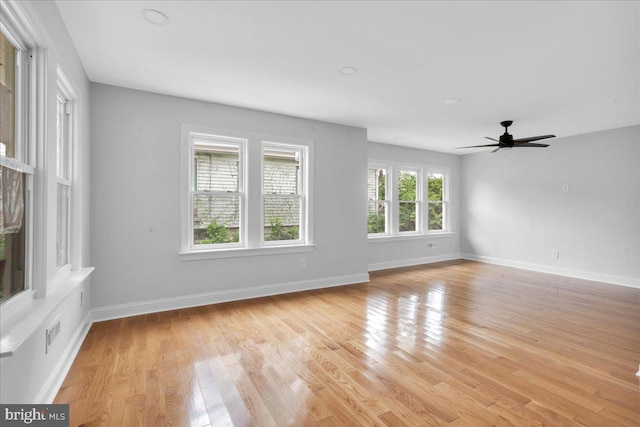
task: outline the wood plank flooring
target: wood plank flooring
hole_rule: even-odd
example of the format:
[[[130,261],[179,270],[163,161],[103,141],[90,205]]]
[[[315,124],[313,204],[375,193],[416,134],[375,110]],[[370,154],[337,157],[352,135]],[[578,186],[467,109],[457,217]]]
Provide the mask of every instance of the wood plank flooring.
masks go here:
[[[371,283],[153,314],[97,323],[93,325],[54,403],[70,403],[71,425],[98,426],[400,426],[640,426],[640,378],[635,376],[640,360],[640,290],[466,261],[456,261],[371,273]]]

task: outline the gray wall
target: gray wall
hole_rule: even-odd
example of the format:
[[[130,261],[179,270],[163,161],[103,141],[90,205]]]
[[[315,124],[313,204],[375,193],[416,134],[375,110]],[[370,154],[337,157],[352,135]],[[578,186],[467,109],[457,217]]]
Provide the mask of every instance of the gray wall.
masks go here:
[[[450,198],[449,203],[451,227],[452,234],[441,236],[430,236],[412,237],[401,239],[369,239],[369,249],[368,262],[370,270],[418,264],[446,259],[459,258],[460,248],[459,212],[460,206],[460,157],[455,155],[430,151],[370,142],[367,147],[369,161],[391,162],[395,164],[425,168],[432,167],[448,168],[450,172],[449,182],[450,188]],[[437,242],[437,248],[431,248],[427,246],[431,242]]]
[[[46,72],[47,102],[45,109],[48,164],[55,166],[48,169],[46,243],[44,270],[48,286],[47,294],[51,294],[52,284],[56,278],[56,188],[55,171],[56,145],[56,102],[57,68],[59,64],[78,94],[77,103],[78,136],[76,153],[78,166],[76,179],[79,201],[78,215],[75,219],[79,229],[79,267],[91,266],[89,247],[90,236],[89,209],[90,188],[89,183],[89,104],[90,86],[83,67],[54,2],[33,1],[20,3],[41,34],[43,47],[47,48],[47,68]],[[84,292],[85,302],[90,293],[88,279],[83,285],[76,287],[63,299],[55,295],[37,298],[33,310],[52,310],[42,322],[12,356],[0,359],[0,403],[42,403],[47,399],[52,399],[57,389],[56,381],[61,381],[60,372],[64,373],[64,364],[68,362],[77,340],[85,330],[85,322],[90,311],[90,304],[80,305],[80,293]],[[47,355],[44,348],[45,329],[58,314],[61,321],[61,330]],[[39,279],[33,286],[41,289],[43,279]],[[56,292],[64,294],[59,288],[63,287],[60,283]],[[60,302],[51,304],[47,300]]]
[[[321,282],[326,279],[338,282],[343,278],[367,275],[366,200],[366,180],[367,150],[366,131],[362,129],[103,85],[92,84],[91,114],[93,118],[92,127],[92,254],[96,270],[93,277],[93,307],[98,309],[207,293],[251,289],[260,294],[260,287],[285,283]],[[314,233],[316,246],[313,252],[300,254],[283,254],[185,262],[179,260],[180,230],[180,130],[181,123],[293,138],[314,140]],[[300,258],[306,259],[306,269],[300,269]]]
[[[518,266],[633,285],[640,285],[640,126],[635,126],[558,139],[550,140],[551,147],[544,149],[521,149],[503,150],[495,154],[479,153],[462,156],[462,251],[472,257],[479,257],[492,261],[505,261]],[[557,259],[551,257],[553,251],[560,252]],[[563,184],[568,184],[568,192],[563,191]]]

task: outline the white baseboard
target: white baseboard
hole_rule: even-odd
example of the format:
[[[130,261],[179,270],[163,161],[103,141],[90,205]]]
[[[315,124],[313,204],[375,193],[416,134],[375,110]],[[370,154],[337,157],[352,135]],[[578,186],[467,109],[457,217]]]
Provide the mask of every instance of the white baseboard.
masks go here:
[[[617,285],[635,288],[640,288],[640,279],[636,278],[585,271],[524,262],[499,258],[489,257],[466,253],[460,255],[464,259],[505,266],[557,275]]]
[[[198,306],[269,296],[316,289],[334,287],[358,283],[364,283],[369,281],[369,275],[365,273],[353,275],[294,282],[265,286],[244,288],[168,298],[96,308],[93,309],[93,321],[100,321],[165,311]]]
[[[47,380],[42,387],[35,400],[36,403],[43,404],[50,404],[52,403],[73,363],[82,344],[92,324],[91,315],[92,314],[90,310],[80,324],[52,372]]]
[[[461,258],[461,253],[454,253],[452,254],[446,254],[433,256],[399,260],[381,262],[377,263],[372,263],[368,265],[368,271],[374,271],[383,270],[387,269],[427,264],[444,261],[456,260]]]

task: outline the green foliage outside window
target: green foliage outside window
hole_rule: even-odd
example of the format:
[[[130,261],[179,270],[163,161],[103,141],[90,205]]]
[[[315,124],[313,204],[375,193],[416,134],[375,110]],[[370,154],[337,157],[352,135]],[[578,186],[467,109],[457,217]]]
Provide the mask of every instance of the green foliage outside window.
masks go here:
[[[378,233],[385,233],[385,217],[384,213],[379,213],[370,211],[368,217],[368,224],[367,228],[369,234]]]
[[[443,197],[443,185],[444,177],[440,174],[430,174],[428,177],[428,230],[443,230],[443,211],[442,207]]]
[[[416,231],[416,204],[417,174],[409,172],[401,171],[398,175],[398,200],[400,201],[399,212],[399,231]],[[412,203],[401,203],[404,201]]]
[[[270,220],[270,225],[268,233],[265,229],[265,240],[268,241],[293,240],[299,240],[299,228],[296,226],[288,227],[283,225],[282,221],[279,217],[275,217]]]
[[[213,220],[207,227],[205,231],[205,238],[199,243],[204,244],[234,243],[239,242],[239,236],[238,232],[232,232],[230,233],[228,228],[224,225],[218,224],[216,219]]]

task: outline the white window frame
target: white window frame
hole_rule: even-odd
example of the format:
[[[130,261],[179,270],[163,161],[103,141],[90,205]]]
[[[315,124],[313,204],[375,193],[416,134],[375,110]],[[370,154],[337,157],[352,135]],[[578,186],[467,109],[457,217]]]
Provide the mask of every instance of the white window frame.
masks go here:
[[[64,273],[77,269],[76,250],[75,238],[78,231],[74,228],[76,213],[76,206],[75,187],[74,182],[76,171],[75,153],[76,149],[76,103],[77,95],[70,82],[59,66],[57,72],[57,103],[62,102],[64,106],[63,119],[65,129],[63,141],[64,161],[66,161],[66,171],[60,171],[59,166],[60,159],[58,151],[58,140],[56,140],[56,186],[61,185],[67,187],[68,197],[67,203],[66,234],[66,263],[61,264],[57,262],[58,233],[56,223],[56,268],[59,273]],[[56,198],[56,204],[60,201]],[[57,108],[55,113],[59,114]]]
[[[313,231],[313,141],[296,138],[277,137],[232,130],[210,128],[184,123],[181,129],[181,176],[180,181],[181,225],[179,257],[181,261],[187,261],[287,253],[309,252],[314,250]],[[241,227],[240,244],[193,245],[193,205],[192,200],[193,176],[193,135],[206,136],[239,141],[244,141],[244,158],[241,162],[244,193],[241,201],[244,207],[240,217]],[[263,207],[262,186],[263,144],[278,144],[284,147],[292,147],[303,150],[303,172],[301,192],[305,195],[301,209],[300,240],[263,242]]]
[[[384,169],[386,178],[385,183],[385,200],[379,200],[377,199],[373,200],[367,198],[367,213],[368,211],[368,202],[384,203],[385,207],[385,233],[368,233],[368,237],[371,238],[387,237],[391,235],[392,225],[391,217],[392,215],[392,200],[391,195],[394,193],[391,190],[390,181],[392,181],[391,174],[391,166],[383,163],[373,163],[369,162],[367,169],[367,175],[369,169]],[[367,185],[368,187],[368,180]]]
[[[34,192],[36,177],[35,161],[36,157],[35,139],[33,130],[36,125],[35,115],[36,71],[35,62],[43,56],[37,54],[24,43],[18,32],[3,20],[0,24],[0,30],[9,41],[17,49],[16,62],[15,89],[15,158],[10,158],[0,154],[0,165],[19,172],[25,174],[23,184],[25,191],[24,221],[23,226],[26,230],[25,239],[25,266],[24,289],[0,304],[0,314],[5,321],[27,305],[33,298],[36,291],[33,286],[34,280],[34,230],[35,226],[34,215]]]
[[[245,185],[246,179],[245,175],[246,165],[247,140],[243,138],[199,132],[190,132],[188,137],[190,158],[188,174],[190,195],[188,205],[189,230],[188,237],[188,251],[204,251],[209,250],[241,248],[246,247],[247,236],[246,231],[246,190]],[[193,207],[195,195],[230,195],[232,194],[238,196],[240,205],[239,210],[239,242],[235,243],[202,244],[196,245],[193,239],[193,232],[194,226],[193,222],[194,214]],[[234,147],[238,148],[238,183],[236,192],[216,191],[196,191],[194,179],[195,175],[195,165],[192,163],[195,158],[195,142],[196,140]]]
[[[400,165],[394,174],[394,178],[395,198],[393,199],[397,209],[396,222],[394,225],[394,229],[399,236],[412,235],[417,235],[422,234],[423,227],[421,217],[422,219],[422,192],[422,168]],[[412,231],[400,231],[400,204],[402,203],[399,199],[399,183],[400,185],[399,174],[402,172],[412,172],[416,174],[416,201],[405,201],[416,204],[416,229]]]
[[[308,209],[307,202],[308,197],[306,184],[308,180],[307,173],[307,165],[308,149],[306,146],[276,142],[262,141],[261,148],[261,165],[260,169],[261,179],[261,212],[260,216],[261,222],[261,246],[286,246],[306,243],[307,237],[307,213]],[[298,172],[298,178],[299,180],[297,188],[298,193],[294,196],[298,198],[300,206],[299,231],[299,238],[295,240],[290,240],[268,241],[264,239],[264,231],[265,227],[264,216],[264,205],[265,195],[276,196],[278,195],[264,193],[264,164],[265,150],[268,148],[296,151],[300,153],[300,168]],[[292,195],[286,195],[282,197],[289,197]]]
[[[424,199],[426,203],[423,216],[424,226],[425,233],[432,235],[436,234],[449,233],[451,232],[450,225],[449,200],[450,176],[450,171],[448,168],[434,167],[427,167],[424,177]],[[431,203],[428,198],[428,179],[430,174],[439,174],[443,175],[443,199],[441,203],[442,204],[443,214],[442,218],[443,222],[443,229],[431,230],[428,227],[428,222],[429,204]]]
[[[387,168],[387,189],[386,196],[391,202],[387,214],[388,228],[385,234],[380,233],[368,234],[369,242],[381,241],[387,241],[441,237],[455,234],[451,228],[450,207],[450,201],[451,173],[449,167],[426,165],[410,164],[402,162],[391,162],[372,159],[368,162],[368,168]],[[399,171],[411,171],[418,172],[417,181],[417,197],[419,197],[416,224],[417,231],[399,232],[399,222],[398,175]],[[428,184],[427,180],[430,173],[438,173],[444,175],[443,208],[443,230],[428,230]]]

